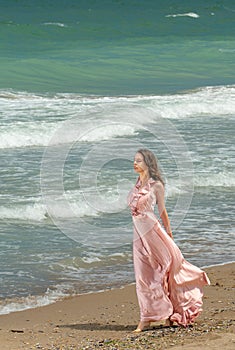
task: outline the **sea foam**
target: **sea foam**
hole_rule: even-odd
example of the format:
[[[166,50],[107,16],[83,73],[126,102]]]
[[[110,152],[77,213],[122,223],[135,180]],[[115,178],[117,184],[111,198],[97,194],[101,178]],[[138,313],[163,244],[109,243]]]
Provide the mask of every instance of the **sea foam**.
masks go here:
[[[190,13],[174,14],[167,15],[164,17],[174,17],[172,18],[179,17],[186,17],[197,18],[201,17],[196,13],[192,12],[188,12]]]
[[[99,192],[100,188],[90,188],[91,192],[87,199],[86,197],[86,193],[81,190],[73,190],[65,191],[64,194],[50,205],[50,214],[47,210],[47,206],[40,197],[39,194],[35,202],[30,204],[13,204],[10,206],[0,206],[0,219],[5,219],[26,221],[33,222],[41,222],[48,219],[50,216],[61,219],[69,219],[89,217],[98,217],[106,211],[101,206],[99,209],[100,201],[105,201],[106,204],[110,203],[111,208],[117,200],[119,204],[118,208],[115,207],[114,212],[125,210],[127,207],[126,201],[127,191],[120,189],[120,194],[118,195],[114,193],[116,191],[106,188],[106,196],[96,197]],[[228,189],[235,187],[235,174],[229,171],[224,171],[215,174],[201,173],[194,174],[194,176],[192,180],[195,188],[200,188],[219,187]],[[184,194],[187,189],[183,187],[179,180],[173,179],[168,179],[166,186],[166,198],[173,198]],[[88,202],[90,197],[93,198],[92,202]],[[119,195],[122,197],[120,201]]]
[[[0,103],[2,107],[0,114],[1,118],[0,129],[0,148],[21,148],[37,146],[43,147],[54,144],[81,142],[96,142],[113,139],[119,137],[127,137],[133,135],[146,126],[157,122],[158,118],[170,120],[172,119],[211,118],[217,117],[222,118],[232,118],[235,110],[235,86],[219,86],[215,87],[208,87],[173,95],[131,96],[118,96],[114,97],[96,96],[83,96],[76,94],[37,95],[22,92],[0,91]],[[71,119],[71,127],[56,138],[57,131],[63,128],[65,122],[68,126]]]
[[[21,311],[51,304],[67,296],[69,296],[73,294],[74,293],[69,289],[73,287],[68,284],[62,284],[56,286],[52,289],[48,288],[45,293],[44,295],[23,297],[22,298],[8,299],[4,299],[4,300],[0,302],[0,315],[12,313],[11,312]]]

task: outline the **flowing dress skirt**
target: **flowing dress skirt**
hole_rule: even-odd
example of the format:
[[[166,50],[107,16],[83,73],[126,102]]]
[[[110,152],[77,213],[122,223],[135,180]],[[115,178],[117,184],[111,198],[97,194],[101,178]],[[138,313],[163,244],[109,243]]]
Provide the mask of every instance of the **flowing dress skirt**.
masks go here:
[[[170,318],[170,320],[184,326],[192,323],[202,310],[202,296],[203,298],[202,286],[211,284],[205,272],[185,260],[182,254],[177,246],[164,230],[158,220],[154,217],[150,226],[149,219],[147,225],[152,228],[146,232],[144,221],[138,216],[133,216],[134,226],[133,255],[136,281],[136,288],[140,309],[140,317],[141,321],[157,321]],[[141,231],[145,231],[143,235]]]

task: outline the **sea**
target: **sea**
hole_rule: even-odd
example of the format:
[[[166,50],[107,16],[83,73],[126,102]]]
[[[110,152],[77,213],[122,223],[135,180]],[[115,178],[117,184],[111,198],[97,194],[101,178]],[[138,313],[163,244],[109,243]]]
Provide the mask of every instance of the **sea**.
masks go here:
[[[133,159],[138,148],[149,148],[156,155],[166,183],[166,206],[173,230],[174,239],[187,260],[200,267],[222,264],[234,261],[235,201],[235,2],[230,0],[144,0],[55,0],[0,0],[0,152],[1,156],[0,179],[0,314],[46,305],[68,296],[121,287],[134,281],[132,257],[132,221],[126,199],[137,178],[133,170]]]

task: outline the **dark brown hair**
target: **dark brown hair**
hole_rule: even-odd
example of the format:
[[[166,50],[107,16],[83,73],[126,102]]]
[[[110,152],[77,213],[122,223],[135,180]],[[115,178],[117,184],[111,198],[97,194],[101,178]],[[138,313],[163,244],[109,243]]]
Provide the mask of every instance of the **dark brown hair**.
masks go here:
[[[154,154],[150,150],[146,149],[140,149],[136,152],[142,154],[144,161],[148,168],[149,174],[149,175],[152,179],[160,181],[164,186],[164,181],[162,177],[161,172],[158,166],[157,159]]]

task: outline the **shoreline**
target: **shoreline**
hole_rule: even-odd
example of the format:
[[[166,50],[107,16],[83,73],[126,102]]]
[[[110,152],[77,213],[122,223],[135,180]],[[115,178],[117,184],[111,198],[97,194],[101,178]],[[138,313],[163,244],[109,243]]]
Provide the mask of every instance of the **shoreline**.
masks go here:
[[[214,267],[227,265],[231,264],[235,264],[235,261],[230,261],[228,262],[221,263],[210,265],[206,265],[201,267],[199,266],[200,269],[206,269]]]
[[[54,350],[61,349],[65,350],[82,349],[148,349],[166,349],[170,348],[187,350],[191,349],[201,349],[202,345],[204,349],[233,349],[235,345],[234,328],[234,291],[235,285],[234,280],[235,262],[205,268],[211,281],[211,285],[204,288],[204,310],[192,327],[164,327],[164,322],[156,323],[152,329],[135,336],[132,332],[138,322],[139,312],[134,283],[120,288],[116,288],[100,292],[70,296],[48,305],[22,311],[13,312],[9,314],[0,315],[0,336],[1,350],[24,350],[35,349]],[[151,342],[155,347],[148,347]]]
[[[12,313],[25,311],[27,310],[36,309],[41,307],[45,307],[62,301],[68,298],[94,294],[106,292],[118,289],[122,289],[128,286],[136,285],[134,281],[125,285],[94,291],[87,292],[83,293],[66,295],[56,298],[51,297],[52,299],[53,300],[40,304],[40,301],[36,301],[35,305],[31,306],[17,302],[18,298],[17,297],[13,299],[7,304],[3,306],[7,308],[7,305],[15,304],[20,305],[26,305],[21,308],[7,312],[1,313],[1,310],[0,313],[0,317],[6,315],[8,315]],[[235,261],[231,261],[229,262],[221,263],[213,265],[204,266],[200,267],[201,269],[205,269],[227,265],[231,264],[235,264]],[[25,297],[21,298],[26,300],[26,299],[31,297],[37,299],[41,299],[41,300],[46,297],[46,292],[42,295],[32,295]],[[1,300],[5,301],[3,300],[9,299],[7,298]]]

